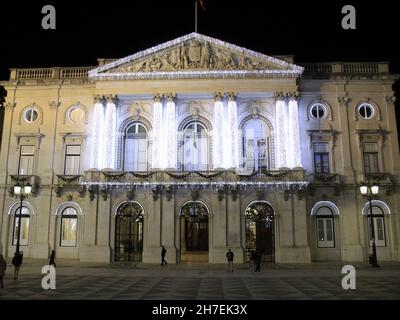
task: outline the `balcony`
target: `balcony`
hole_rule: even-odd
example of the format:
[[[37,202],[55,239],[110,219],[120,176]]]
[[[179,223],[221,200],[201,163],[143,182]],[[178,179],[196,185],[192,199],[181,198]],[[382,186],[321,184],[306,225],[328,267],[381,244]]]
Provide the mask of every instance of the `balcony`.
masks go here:
[[[337,174],[316,173],[315,173],[309,175],[309,182],[314,184],[331,185],[340,184],[340,176]]]
[[[15,69],[11,69],[10,78],[11,81],[20,80],[47,80],[78,79],[83,79],[88,77],[88,72],[96,67],[53,67],[51,68],[37,68]]]
[[[29,183],[32,187],[32,195],[34,196],[37,194],[40,187],[40,178],[39,176],[31,175],[10,175],[9,184],[9,194],[14,197],[14,190],[13,188],[16,184],[25,185]]]
[[[286,171],[277,171],[255,172],[250,173],[230,171],[192,171],[188,172],[176,171],[171,172],[165,171],[133,172],[87,171],[82,181],[82,185],[87,187],[100,186],[101,188],[112,187],[139,187],[152,189],[160,187],[197,188],[212,188],[219,189],[225,187],[229,187],[234,189],[241,186],[261,189],[278,190],[304,190],[308,185],[303,170],[288,170]]]
[[[56,195],[59,197],[62,195],[63,191],[72,189],[77,190],[83,195],[84,191],[81,185],[82,176],[80,175],[57,175],[57,184],[55,190]]]

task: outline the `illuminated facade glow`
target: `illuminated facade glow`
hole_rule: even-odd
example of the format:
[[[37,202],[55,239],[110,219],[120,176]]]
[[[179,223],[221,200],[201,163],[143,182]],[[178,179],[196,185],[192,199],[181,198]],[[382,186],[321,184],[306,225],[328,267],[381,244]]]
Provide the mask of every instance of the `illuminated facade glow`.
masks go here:
[[[228,131],[226,137],[227,139],[226,143],[228,146],[228,151],[226,154],[228,159],[225,167],[226,169],[233,168],[238,168],[239,162],[239,157],[238,152],[239,144],[238,135],[237,102],[233,100],[228,102],[228,122],[227,120]]]
[[[162,144],[166,146],[166,155],[162,158],[166,159],[166,163],[161,167],[164,169],[176,169],[177,163],[177,139],[176,116],[176,109],[175,102],[169,100],[166,105],[166,119],[165,124],[166,132],[165,136],[166,140]]]
[[[276,148],[277,168],[287,168],[287,143],[286,139],[287,135],[286,133],[287,128],[286,119],[286,106],[284,100],[277,100],[276,103],[276,142]]]
[[[289,160],[290,160],[289,167],[292,168],[298,168],[302,167],[301,158],[300,138],[300,134],[298,110],[298,101],[290,99],[289,104],[289,109],[288,107],[289,115],[289,139],[290,137],[289,144],[290,155]]]

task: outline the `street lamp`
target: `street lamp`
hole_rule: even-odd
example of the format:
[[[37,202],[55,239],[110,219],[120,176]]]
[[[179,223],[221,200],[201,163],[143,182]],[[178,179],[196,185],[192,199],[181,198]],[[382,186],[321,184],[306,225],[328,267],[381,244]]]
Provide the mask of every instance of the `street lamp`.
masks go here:
[[[18,230],[16,248],[16,255],[19,255],[20,251],[20,240],[21,228],[22,208],[22,204],[25,197],[31,194],[32,190],[32,186],[28,183],[26,185],[22,187],[18,184],[14,186],[14,193],[15,195],[20,197],[20,208],[18,216]]]
[[[372,245],[372,255],[369,260],[369,263],[374,267],[379,267],[377,260],[376,247],[375,234],[373,217],[372,204],[372,199],[373,195],[377,195],[379,192],[379,187],[375,185],[371,186],[368,184],[369,185],[364,185],[360,187],[360,190],[361,194],[368,197],[369,204],[371,227],[370,226],[371,231]]]

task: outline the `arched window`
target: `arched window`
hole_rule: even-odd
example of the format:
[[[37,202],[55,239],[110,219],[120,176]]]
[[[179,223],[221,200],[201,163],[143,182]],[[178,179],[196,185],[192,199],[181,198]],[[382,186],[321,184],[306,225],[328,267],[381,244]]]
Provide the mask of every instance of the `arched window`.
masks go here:
[[[270,155],[270,133],[266,123],[260,119],[252,119],[247,121],[243,127],[243,165],[246,170],[253,171],[270,170],[271,166]]]
[[[29,244],[29,235],[30,217],[31,213],[28,207],[22,206],[22,211],[20,206],[15,210],[14,215],[13,239],[13,245],[17,244],[18,234],[18,230],[21,226],[20,237],[20,245],[23,246],[28,246]],[[21,217],[20,215],[21,212]]]
[[[135,122],[128,126],[125,133],[124,148],[124,163],[123,167],[124,171],[147,171],[148,169],[147,153],[148,147],[148,136],[147,131],[144,125],[138,122]]]
[[[67,207],[62,211],[61,218],[61,223],[60,242],[60,246],[65,247],[75,247],[77,243],[77,210],[72,207]]]
[[[201,171],[208,170],[209,166],[208,165],[209,152],[208,147],[208,132],[205,125],[200,122],[191,122],[184,128],[183,147],[183,157],[182,162],[184,171]]]
[[[375,245],[378,247],[385,247],[387,244],[386,238],[385,221],[385,215],[390,214],[390,210],[388,206],[382,201],[376,200],[372,200],[372,216],[371,218],[370,206],[368,202],[363,209],[363,215],[367,215],[368,219],[368,234],[370,246],[372,247],[372,230],[371,225],[373,220],[374,233],[375,237]]]
[[[335,215],[339,217],[339,210],[335,204],[329,201],[320,201],[314,205],[311,211],[311,215],[316,217],[316,222],[317,244],[318,248],[335,248],[335,226],[334,219]]]

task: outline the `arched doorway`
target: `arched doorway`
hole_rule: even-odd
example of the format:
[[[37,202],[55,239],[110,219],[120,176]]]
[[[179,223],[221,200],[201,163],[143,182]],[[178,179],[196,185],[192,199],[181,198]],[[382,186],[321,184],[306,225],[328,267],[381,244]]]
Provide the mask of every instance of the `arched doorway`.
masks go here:
[[[143,249],[143,209],[139,203],[131,201],[125,202],[118,207],[116,216],[115,243],[115,261],[141,261]]]
[[[208,262],[209,239],[208,228],[208,220],[209,212],[206,206],[202,202],[196,201],[188,201],[181,209],[180,217],[181,249],[181,261],[196,262]]]
[[[249,259],[252,250],[257,250],[261,255],[263,261],[275,261],[275,249],[274,232],[275,228],[274,223],[274,211],[272,207],[268,202],[262,201],[256,201],[251,203],[250,203],[245,212],[245,221],[246,243],[246,249],[247,259]]]

